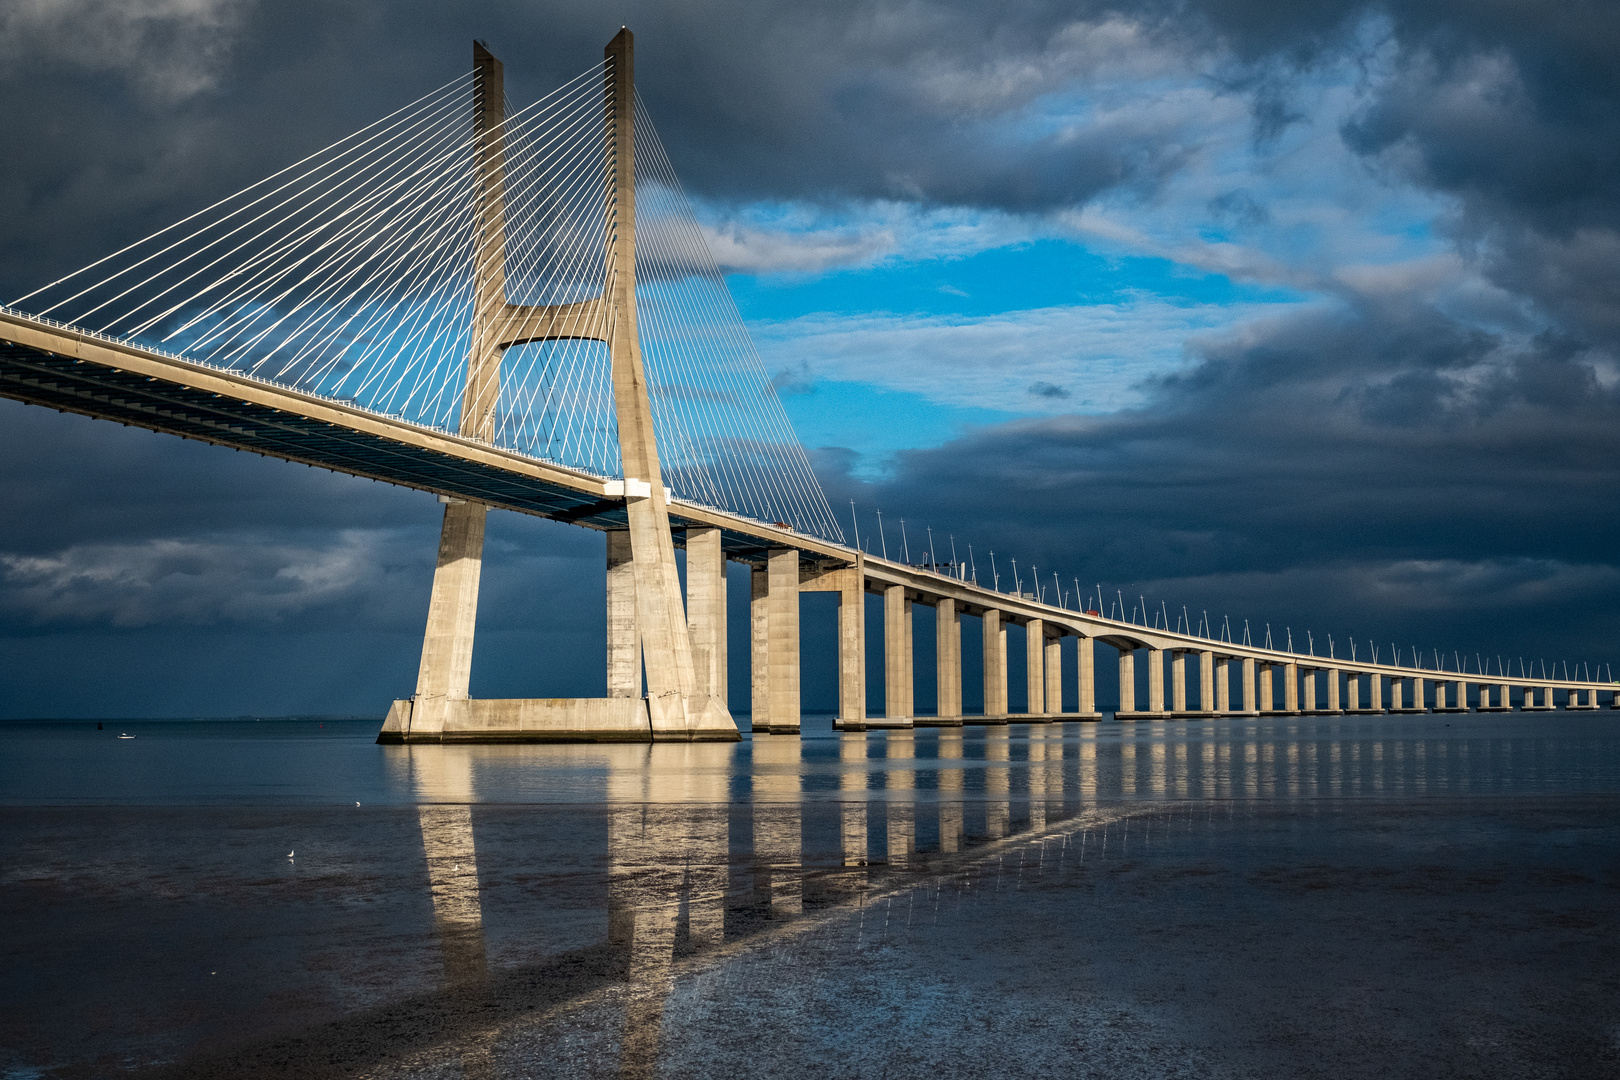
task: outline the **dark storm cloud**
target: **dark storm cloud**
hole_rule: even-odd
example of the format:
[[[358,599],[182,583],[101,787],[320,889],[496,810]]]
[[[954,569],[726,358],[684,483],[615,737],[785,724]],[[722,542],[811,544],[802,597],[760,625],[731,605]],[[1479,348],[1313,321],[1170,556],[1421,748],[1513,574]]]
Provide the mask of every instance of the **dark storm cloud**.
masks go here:
[[[1620,390],[1578,345],[1556,334],[1513,340],[1462,327],[1419,302],[1363,298],[1254,326],[1226,340],[1206,342],[1192,371],[1157,383],[1146,408],[1106,417],[1066,417],[997,426],[937,449],[901,454],[893,480],[874,485],[835,480],[834,495],[956,532],[960,539],[1060,574],[1065,589],[1080,582],[1150,592],[1156,598],[1327,632],[1453,648],[1573,648],[1613,642],[1620,576],[1614,538],[1620,517]]]

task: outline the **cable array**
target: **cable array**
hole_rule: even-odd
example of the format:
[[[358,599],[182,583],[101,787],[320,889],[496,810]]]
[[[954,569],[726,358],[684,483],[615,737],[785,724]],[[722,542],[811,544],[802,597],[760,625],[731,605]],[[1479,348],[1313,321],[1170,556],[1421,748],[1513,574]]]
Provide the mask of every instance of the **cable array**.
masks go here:
[[[637,257],[639,330],[658,431],[678,434],[679,457],[665,468],[676,490],[758,519],[789,524],[803,531],[842,542],[843,536],[700,228],[664,148],[638,95],[636,137]]]
[[[622,476],[604,308],[590,302],[604,296],[608,283],[607,218],[614,195],[606,154],[614,118],[604,99],[605,65],[597,63],[527,107],[507,108],[495,132],[477,131],[478,74],[469,73],[260,181],[11,303],[49,318],[209,365],[237,371],[442,430],[482,434],[501,447],[605,477]],[[636,131],[638,327],[666,483],[681,497],[839,541],[843,538],[639,98]],[[483,336],[520,342],[502,350],[491,424],[470,428],[464,414],[469,362]],[[536,310],[553,313],[541,341],[525,338]],[[493,279],[505,290],[493,303],[479,291]],[[499,154],[502,168],[489,170],[489,154]]]

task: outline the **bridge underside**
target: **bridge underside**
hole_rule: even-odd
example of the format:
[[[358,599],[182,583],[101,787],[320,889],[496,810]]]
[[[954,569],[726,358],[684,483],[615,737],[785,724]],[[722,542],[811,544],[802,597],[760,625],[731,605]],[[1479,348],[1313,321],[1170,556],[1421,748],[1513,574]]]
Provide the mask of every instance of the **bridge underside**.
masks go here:
[[[75,413],[525,513],[604,530],[628,528],[623,498],[605,498],[464,458],[322,420],[154,377],[0,340],[0,395],[30,404]],[[731,559],[763,564],[768,554],[758,537],[722,529],[722,548]],[[671,527],[678,529],[701,524],[681,517],[678,505],[670,507]]]

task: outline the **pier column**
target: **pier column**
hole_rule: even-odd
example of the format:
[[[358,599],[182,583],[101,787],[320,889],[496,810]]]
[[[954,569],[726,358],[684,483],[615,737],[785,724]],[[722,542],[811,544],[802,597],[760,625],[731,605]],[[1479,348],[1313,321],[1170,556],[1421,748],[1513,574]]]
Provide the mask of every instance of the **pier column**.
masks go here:
[[[1246,657],[1241,660],[1241,675],[1243,712],[1248,715],[1257,715],[1259,709],[1258,705],[1256,681],[1256,661],[1252,658]]]
[[[1230,659],[1223,657],[1218,661],[1218,665],[1215,669],[1215,710],[1218,715],[1227,715],[1231,713],[1230,690]]]
[[[411,736],[442,734],[447,716],[465,708],[468,695],[487,507],[479,503],[451,500],[446,503],[414,704],[411,711],[410,732]]]
[[[1149,667],[1148,672],[1148,711],[1156,716],[1160,716],[1165,712],[1164,691],[1165,676],[1164,663],[1165,649],[1149,649],[1148,654]]]
[[[1422,712],[1426,710],[1427,691],[1426,680],[1422,678],[1413,678],[1413,706]]]
[[[793,549],[771,549],[768,556],[768,589],[769,631],[768,654],[770,732],[797,733],[800,729],[799,559],[799,553]]]
[[[635,577],[629,530],[606,532],[607,594],[607,689],[609,697],[636,698],[642,695],[642,670],[637,612]]]
[[[1300,712],[1299,699],[1299,682],[1298,665],[1292,661],[1283,665],[1284,691],[1284,711],[1293,714]]]
[[[1499,684],[1498,704],[1501,709],[1507,710],[1511,709],[1511,693],[1509,684]],[[1595,693],[1591,698],[1591,703],[1595,705]]]
[[[1461,681],[1454,681],[1452,685],[1451,702],[1452,708],[1466,711],[1468,707],[1466,692],[1466,684]]]
[[[986,718],[1006,719],[1007,713],[1007,697],[1006,630],[999,610],[989,609],[983,613],[982,621],[983,634],[984,714]]]
[[[1046,635],[1043,644],[1045,656],[1044,662],[1045,682],[1045,712],[1049,717],[1060,718],[1063,712],[1062,681],[1062,631],[1056,631]]]
[[[1199,653],[1200,692],[1199,701],[1199,710],[1203,712],[1216,712],[1214,691],[1215,681],[1215,665],[1213,650],[1204,650]]]
[[[692,644],[696,694],[700,696],[713,696],[723,704],[727,698],[726,595],[725,563],[721,543],[721,530],[717,528],[690,528],[686,535],[686,555],[687,615]]]
[[[1316,712],[1318,708],[1318,700],[1316,688],[1316,669],[1307,669],[1303,677],[1303,686],[1301,694],[1301,712]]]
[[[1367,707],[1374,712],[1384,712],[1384,676],[1375,673],[1367,676]]]
[[[838,723],[858,728],[866,723],[866,556],[856,553],[855,565],[844,571],[838,590]]]
[[[960,723],[962,713],[961,662],[961,639],[960,618],[954,599],[940,598],[936,605],[936,685],[938,718],[942,721],[949,720]]]
[[[1083,719],[1096,719],[1094,640],[1089,637],[1079,637],[1077,641],[1078,705],[1078,716]]]
[[[1187,704],[1186,652],[1182,650],[1171,650],[1171,712],[1176,713],[1184,713],[1188,711]]]
[[[1136,712],[1135,699],[1134,653],[1131,649],[1120,648],[1118,664],[1119,686],[1119,698],[1118,711],[1122,713],[1132,713]]]
[[[1044,715],[1046,711],[1045,701],[1044,646],[1045,627],[1043,620],[1031,618],[1026,623],[1026,711],[1032,718]]]
[[[1187,712],[1187,654],[1179,649],[1170,649],[1170,712]]]
[[[750,569],[750,659],[751,685],[751,722],[753,730],[768,732],[770,728],[770,649],[769,572],[767,566],[753,565]]]
[[[1256,700],[1256,710],[1259,714],[1273,711],[1274,707],[1273,682],[1273,665],[1261,662],[1257,664],[1258,670],[1258,694]]]
[[[1401,711],[1404,707],[1404,697],[1405,679],[1401,677],[1390,677],[1390,710],[1396,712]]]
[[[910,681],[912,673],[911,648],[911,602],[903,585],[889,585],[884,590],[885,690],[885,716],[888,721],[910,720],[913,688]]]
[[[1357,712],[1360,708],[1360,685],[1361,677],[1360,673],[1351,671],[1347,675],[1347,709],[1351,712]]]
[[[1327,684],[1327,710],[1332,713],[1337,713],[1341,711],[1340,702],[1340,671],[1336,668],[1327,668],[1326,672]]]

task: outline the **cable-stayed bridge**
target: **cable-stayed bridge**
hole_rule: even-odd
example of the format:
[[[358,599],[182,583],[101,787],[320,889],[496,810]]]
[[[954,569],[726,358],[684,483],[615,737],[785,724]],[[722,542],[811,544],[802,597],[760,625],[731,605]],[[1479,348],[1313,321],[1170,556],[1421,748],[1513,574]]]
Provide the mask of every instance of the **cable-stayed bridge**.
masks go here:
[[[1121,719],[1236,715],[1550,709],[1559,690],[1570,708],[1597,708],[1602,682],[1448,671],[1300,654],[1138,624],[983,587],[956,566],[912,565],[873,556],[846,542],[789,423],[634,87],[632,37],[625,29],[606,48],[603,60],[539,100],[517,108],[505,97],[501,62],[477,44],[471,72],[254,185],[0,308],[0,394],[29,402],[437,493],[445,513],[416,692],[391,707],[382,741],[737,739],[727,702],[726,559],[751,565],[750,663],[754,730],[796,733],[800,721],[799,596],[810,590],[838,594],[839,722],[842,729],[1096,718],[1095,643],[1117,650]],[[607,698],[484,700],[468,697],[486,513],[493,508],[543,516],[607,533]],[[935,608],[937,716],[914,715],[913,605]],[[883,595],[885,715],[866,715],[866,593]],[[983,632],[984,711],[962,715],[961,616],[978,617]],[[1008,714],[1008,626],[1025,628],[1027,713]],[[1061,711],[1070,670],[1079,711]],[[676,547],[685,547],[686,589],[677,576]]]

